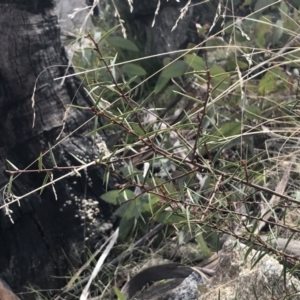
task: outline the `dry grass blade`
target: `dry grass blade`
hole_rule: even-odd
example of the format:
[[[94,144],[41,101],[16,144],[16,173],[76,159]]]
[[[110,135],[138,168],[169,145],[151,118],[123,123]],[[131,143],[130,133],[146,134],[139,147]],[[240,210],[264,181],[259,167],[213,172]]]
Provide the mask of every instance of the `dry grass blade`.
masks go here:
[[[112,235],[110,243],[108,245],[103,253],[100,257],[95,267],[87,284],[82,292],[81,297],[80,295],[80,300],[86,300],[88,297],[89,289],[92,282],[95,278],[99,272],[106,258],[110,252],[116,241],[118,237],[119,232],[119,228],[117,228],[117,229],[113,235]]]
[[[63,294],[71,290],[74,286],[73,286],[75,282],[79,277],[82,272],[86,269],[95,258],[102,250],[104,248],[108,241],[107,241],[96,251],[95,252],[89,259],[74,275],[71,279],[66,286],[63,291]]]

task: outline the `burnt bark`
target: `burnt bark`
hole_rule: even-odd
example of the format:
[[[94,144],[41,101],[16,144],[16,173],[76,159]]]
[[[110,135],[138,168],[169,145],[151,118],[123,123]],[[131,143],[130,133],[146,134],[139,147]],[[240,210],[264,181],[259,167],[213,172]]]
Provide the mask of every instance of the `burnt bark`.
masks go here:
[[[64,116],[70,104],[89,108],[92,104],[85,94],[79,80],[74,77],[69,77],[64,82],[53,80],[64,75],[67,69],[68,60],[60,39],[60,31],[56,16],[53,12],[54,1],[13,0],[15,1],[0,1],[0,39],[2,47],[0,54],[0,238],[0,275],[12,288],[15,292],[24,292],[28,286],[38,289],[54,289],[62,286],[65,282],[63,276],[79,263],[78,259],[86,247],[91,247],[105,236],[113,221],[113,208],[100,200],[100,195],[106,191],[103,181],[104,169],[97,165],[80,172],[80,177],[70,176],[54,184],[55,194],[51,187],[45,188],[41,195],[39,191],[18,202],[7,206],[12,198],[5,191],[10,175],[5,171],[10,168],[7,159],[20,169],[38,169],[37,157],[49,149],[49,144],[53,146],[53,153],[58,167],[80,165],[73,155],[85,161],[91,161],[100,155],[94,140],[86,135],[93,127],[93,121],[86,122],[94,116],[90,110],[70,108],[64,122]],[[23,173],[15,177],[12,184],[12,192],[19,197],[42,185],[46,173],[42,173]],[[43,159],[43,168],[53,168],[53,163],[48,152]],[[33,299],[35,294],[27,293],[19,296],[25,299]],[[35,102],[33,109],[31,98],[33,93],[36,81]],[[53,172],[54,178],[63,175],[63,171]],[[107,186],[112,187],[116,181],[112,178]],[[33,128],[33,110],[36,116]],[[56,140],[62,129],[64,133]],[[12,211],[7,215],[8,208]],[[73,72],[71,67],[68,72]]]
[[[138,40],[140,48],[142,48],[143,55],[147,56],[157,54],[163,54],[163,55],[151,61],[156,62],[155,66],[162,65],[164,57],[168,56],[174,59],[179,54],[170,53],[173,51],[186,49],[189,43],[197,45],[204,40],[204,35],[199,35],[196,26],[197,23],[203,26],[208,25],[212,25],[220,0],[200,1],[196,0],[186,1],[167,0],[141,1],[133,1],[131,13],[127,1],[117,0],[118,6],[122,18],[126,20],[125,24],[130,28],[129,32],[135,31],[135,39]],[[220,26],[216,25],[211,33],[219,32]],[[186,13],[182,14],[184,7],[189,3]],[[222,12],[225,10],[223,6]]]
[[[182,1],[173,0],[133,1],[131,9],[127,1],[120,0],[116,0],[117,5],[122,19],[125,19],[125,26],[129,27],[128,33],[138,45],[142,52],[142,56],[161,55],[152,59],[147,67],[155,71],[163,66],[163,59],[167,56],[173,59],[178,57],[179,53],[173,53],[173,51],[187,49],[188,44],[199,45],[198,55],[203,55],[202,44],[210,35],[220,34],[224,27],[221,23],[231,21],[233,16],[246,16],[250,9],[249,5],[244,6],[244,1],[235,1],[233,5],[224,2],[219,0],[211,0],[207,1],[191,0]],[[200,33],[197,27],[199,24],[203,27]]]

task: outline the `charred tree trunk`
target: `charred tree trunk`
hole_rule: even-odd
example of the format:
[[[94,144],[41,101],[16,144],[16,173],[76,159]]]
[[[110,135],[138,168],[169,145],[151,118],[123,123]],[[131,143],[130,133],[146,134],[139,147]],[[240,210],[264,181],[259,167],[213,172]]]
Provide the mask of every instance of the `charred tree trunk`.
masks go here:
[[[9,174],[5,171],[10,168],[7,159],[20,169],[38,169],[37,157],[49,149],[49,144],[53,146],[53,153],[58,167],[80,165],[73,155],[85,161],[91,161],[99,155],[95,142],[84,134],[91,130],[94,121],[86,122],[94,116],[89,110],[70,108],[63,124],[65,114],[70,104],[85,107],[92,106],[75,76],[67,78],[64,82],[53,80],[65,74],[68,60],[60,41],[60,31],[56,17],[53,13],[53,0],[14,0],[12,1],[0,1],[0,39],[1,43],[0,60],[0,243],[0,276],[17,292],[24,291],[27,285],[37,289],[50,289],[61,287],[65,282],[57,277],[66,275],[72,264],[78,262],[77,254],[81,254],[88,241],[91,247],[104,236],[112,221],[112,207],[100,201],[99,196],[106,191],[103,182],[104,170],[99,166],[91,167],[80,173],[80,177],[76,176],[68,177],[56,183],[54,187],[55,193],[52,188],[45,188],[42,194],[37,192],[8,207],[11,197],[4,189],[9,180]],[[15,177],[12,184],[12,192],[19,197],[41,186],[46,173],[40,173],[23,173]],[[48,152],[43,159],[43,168],[53,168],[53,163]],[[36,81],[35,104],[33,109],[31,99]],[[55,179],[65,173],[57,171],[53,173]],[[35,298],[29,294],[21,294],[21,298]],[[33,110],[36,116],[33,128]],[[56,140],[62,129],[64,133]],[[112,178],[109,187],[115,183]],[[7,208],[12,211],[7,215]]]
[[[157,58],[151,60],[151,64],[157,68],[163,66],[163,60],[167,52],[169,57],[174,58],[178,55],[171,52],[186,49],[189,43],[196,45],[204,41],[206,33],[199,34],[195,23],[205,26],[212,25],[220,0],[200,1],[196,0],[186,1],[167,0],[155,1],[133,1],[132,6],[132,13],[127,1],[117,0],[116,2],[122,18],[126,21],[125,24],[131,28],[131,33],[134,29],[135,37],[138,41],[144,56],[149,56],[159,54],[165,54]],[[211,34],[219,31],[221,26],[214,26]],[[222,14],[224,11],[224,7],[222,7]],[[224,20],[218,20],[219,23]]]

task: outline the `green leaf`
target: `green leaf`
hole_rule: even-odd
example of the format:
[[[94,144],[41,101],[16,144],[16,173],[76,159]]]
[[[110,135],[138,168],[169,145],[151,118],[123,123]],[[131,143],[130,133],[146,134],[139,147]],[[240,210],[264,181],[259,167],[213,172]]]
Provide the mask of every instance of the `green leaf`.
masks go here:
[[[258,90],[261,95],[269,94],[269,93],[277,91],[278,91],[285,86],[284,85],[287,81],[287,75],[278,67],[276,67],[271,70],[266,72],[266,73],[260,81],[258,86]]]
[[[205,154],[207,150],[212,151],[218,149],[219,149],[218,153],[216,153],[215,158],[216,159],[217,159],[223,149],[230,147],[231,147],[240,143],[241,123],[242,122],[229,122],[225,124],[220,128],[219,128],[205,140],[205,142],[206,146],[201,148],[201,154]]]
[[[118,25],[114,27],[102,35],[98,42],[99,45],[102,41],[103,41],[112,33],[118,28],[120,27],[120,24],[118,24]]]
[[[226,72],[225,71],[221,66],[214,64],[210,69],[210,74],[212,77],[211,84],[212,82],[213,90],[216,92],[220,93],[228,89],[229,88],[231,83],[230,78],[230,74]]]
[[[209,151],[213,151],[217,149],[218,149],[218,151],[214,156],[213,163],[215,163],[219,158],[221,156],[224,149],[231,149],[236,146],[241,144],[241,139],[239,136],[228,140],[224,140],[218,143],[215,143],[211,145],[208,146]]]
[[[164,188],[168,193],[170,195],[176,192],[175,188],[174,187],[173,183],[167,181],[167,183],[164,179],[157,177],[154,176],[150,178],[145,182],[151,187],[155,187],[159,185],[163,186],[163,190]],[[161,168],[163,168],[163,162],[162,162],[158,165],[161,165]]]
[[[142,212],[152,212],[152,209],[155,204],[161,200],[161,199],[162,198],[157,195],[145,193],[139,197],[139,199],[141,202],[141,206]]]
[[[254,31],[256,32],[256,36],[252,38],[254,38],[254,40],[258,47],[265,48],[266,48],[269,41],[270,43],[272,39],[273,29],[274,26],[271,20],[271,16],[269,15],[265,15],[260,17],[258,22],[255,23],[255,27]]]
[[[108,203],[112,204],[117,205],[119,204],[117,198],[118,200],[118,198],[120,191],[116,190],[112,190],[114,191],[110,191],[100,196],[101,199]]]
[[[116,211],[116,214],[127,219],[134,218],[138,218],[140,217],[142,213],[152,210],[152,206],[161,199],[157,196],[150,196],[150,194],[144,194],[133,200],[126,202],[119,207]]]
[[[143,137],[145,134],[142,128],[141,128],[140,124],[132,122],[129,122],[129,124],[131,128],[135,133],[141,137]]]
[[[117,209],[115,213],[121,217],[124,218],[129,219],[134,218],[138,219],[141,215],[139,199],[135,199],[130,201],[124,203]]]
[[[206,67],[204,60],[200,57],[196,55],[192,54],[187,54],[184,58],[186,63],[192,68],[196,71],[204,71],[205,73]]]
[[[169,79],[181,76],[187,71],[188,67],[188,66],[185,62],[181,60],[178,60],[176,61],[164,68],[161,74],[161,77],[168,79]]]
[[[254,119],[260,116],[261,116],[261,111],[259,107],[254,105],[250,106],[248,106],[245,111],[246,115],[249,119]]]
[[[56,167],[57,166],[54,154],[52,150],[52,148],[50,144],[51,143],[48,143],[50,156],[53,166]]]
[[[71,153],[69,154],[81,164],[83,165],[86,163],[84,161],[80,159],[76,156]]]
[[[247,63],[243,61],[238,60],[237,62],[240,69],[247,69],[248,67],[248,63]]]
[[[255,6],[254,9],[255,13],[256,11],[255,16],[255,18],[259,17],[263,12],[266,7],[269,6],[274,3],[278,1],[276,0],[260,0],[258,1],[257,1]]]
[[[198,244],[200,247],[201,251],[205,256],[210,257],[212,254],[210,250],[207,245],[207,244],[204,239],[202,233],[197,235],[196,235],[195,239]]]
[[[119,300],[126,300],[126,298],[122,293],[117,287],[115,287],[113,288],[116,295],[118,299]]]
[[[126,201],[135,197],[135,193],[130,190],[122,190],[124,191],[116,190],[112,190],[100,196],[100,198],[106,202],[114,205],[118,205],[121,204]]]
[[[19,170],[13,163],[8,160],[6,160],[7,162],[13,169],[18,170]]]
[[[160,75],[157,81],[155,86],[154,93],[155,95],[162,91],[166,86],[168,83],[170,79],[171,78],[164,78]]]
[[[163,60],[163,64],[164,66],[168,65],[171,61],[171,58],[169,57],[165,57]]]
[[[47,172],[45,176],[43,181],[41,191],[40,189],[40,193],[41,195],[44,189],[44,186],[48,181],[51,177],[51,172]]]
[[[11,193],[13,178],[15,177],[12,175],[11,174],[7,188],[7,194],[9,195]]]
[[[118,199],[118,200],[121,204],[122,203],[131,199],[135,198],[136,196],[133,191],[129,190],[124,190],[119,194]]]
[[[272,43],[273,45],[277,43],[280,39],[283,34],[284,29],[283,28],[283,22],[281,20],[277,20],[276,22],[276,26],[274,28],[273,26],[272,33]]]
[[[130,63],[129,63],[121,67],[123,72],[130,76],[143,76],[147,74],[145,70],[140,66],[136,64]]]
[[[244,60],[237,60],[236,55],[236,54],[232,52],[227,55],[225,64],[221,66],[228,71],[235,71],[236,69],[236,63],[238,64],[239,68],[244,70],[247,69],[248,69],[248,62],[247,62]]]
[[[186,219],[185,216],[177,215],[172,212],[168,211],[164,211],[154,216],[154,219],[158,222],[164,224],[171,225],[177,223],[183,222],[187,220]]]
[[[284,60],[288,62],[289,62],[289,66],[292,67],[297,67],[299,66],[300,54],[300,50],[293,50],[292,53],[286,53],[284,57]]]
[[[283,0],[280,4],[280,9],[279,9],[282,21],[283,20],[284,20],[288,18],[290,18],[289,15],[289,8],[285,2]]]
[[[232,137],[241,133],[241,122],[236,122],[232,121],[234,122],[229,122],[223,125],[221,128],[217,129],[213,135],[213,137],[221,137],[225,138],[228,137]]]
[[[225,30],[224,30],[226,34],[231,34],[234,28],[235,24],[234,20],[230,19],[232,20],[227,21],[224,26]]]
[[[139,50],[137,46],[131,41],[122,37],[117,37],[117,36],[115,37],[109,37],[107,40],[110,44],[111,45],[117,48],[121,48],[121,49],[133,51],[138,52]]]
[[[243,5],[244,6],[248,6],[252,4],[253,4],[254,1],[252,0],[244,0]]]
[[[121,218],[121,220],[119,224],[120,231],[119,232],[119,237],[118,237],[121,241],[125,241],[126,239],[132,231],[134,227],[135,221],[135,219],[133,218]]]

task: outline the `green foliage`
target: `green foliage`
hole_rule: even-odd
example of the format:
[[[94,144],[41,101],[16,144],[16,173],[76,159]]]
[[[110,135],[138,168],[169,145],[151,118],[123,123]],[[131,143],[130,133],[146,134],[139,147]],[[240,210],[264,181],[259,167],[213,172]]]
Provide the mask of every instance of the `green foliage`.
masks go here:
[[[220,93],[226,91],[229,87],[231,82],[229,73],[224,72],[226,71],[221,67],[217,65],[213,65],[210,69],[210,74],[212,77],[212,78],[211,82],[214,88],[212,88]]]
[[[231,173],[238,178],[248,178],[261,183],[263,178],[261,162],[258,157],[254,156],[255,140],[253,135],[248,134],[244,137],[245,128],[255,128],[263,119],[281,117],[281,125],[290,118],[286,116],[285,103],[281,101],[273,101],[263,98],[272,94],[272,99],[281,93],[285,93],[290,88],[293,80],[281,66],[280,61],[284,61],[291,66],[298,66],[299,50],[287,51],[282,57],[273,59],[269,47],[283,47],[291,37],[290,32],[297,29],[298,13],[296,8],[291,12],[285,2],[267,1],[246,1],[242,4],[252,6],[254,14],[239,21],[233,19],[224,25],[223,36],[209,38],[206,43],[206,55],[201,57],[193,47],[176,58],[165,57],[163,66],[152,79],[149,91],[145,81],[142,85],[145,89],[143,93],[145,100],[138,109],[139,122],[132,122],[137,116],[137,110],[133,111],[131,106],[126,104],[113,113],[115,118],[127,124],[128,132],[123,128],[125,147],[135,147],[135,143],[149,145],[148,142],[155,144],[154,152],[158,148],[163,150],[167,164],[175,164],[176,172],[170,172],[164,164],[160,164],[161,171],[159,177],[151,167],[145,179],[142,170],[130,167],[124,176],[132,182],[132,190],[139,183],[138,194],[127,190],[107,192],[103,199],[108,202],[120,205],[116,212],[121,218],[122,227],[126,228],[122,234],[123,238],[132,233],[137,223],[150,219],[163,224],[181,226],[187,222],[191,231],[197,230],[192,221],[200,217],[192,212],[192,208],[182,204],[188,201],[198,206],[212,190],[218,178],[217,172],[209,175],[202,183],[202,190],[196,191],[191,188],[196,182],[196,170],[188,176],[183,175],[189,171],[185,160],[191,158],[196,152],[201,156],[214,156],[211,160],[212,166],[218,166],[221,170]],[[116,74],[127,75],[123,78],[134,78],[129,87],[140,83],[146,76],[150,75],[141,60],[118,65]],[[120,51],[138,52],[137,47],[122,38],[108,38],[108,43]],[[183,109],[183,113],[175,124],[165,127],[158,120],[158,116],[171,117],[176,109]],[[187,130],[197,136],[195,148],[186,140],[184,134]],[[240,149],[233,162],[224,158],[224,153],[233,149]],[[250,159],[253,167],[247,170],[239,163],[239,159]],[[217,192],[214,199],[216,207],[224,205],[221,194]],[[174,106],[170,106],[168,111],[162,113],[174,97],[183,98]],[[150,165],[157,166],[157,161],[162,162],[155,154],[149,161]],[[184,82],[192,82],[196,89],[185,90]],[[179,148],[184,153],[180,161],[174,158]],[[141,107],[151,107],[151,113],[142,116],[141,111],[146,111]],[[183,137],[178,136],[174,143],[174,132],[182,132]],[[174,181],[175,174],[182,174]],[[198,110],[199,118],[194,112]],[[263,63],[269,59],[270,63]]]
[[[156,83],[154,92],[155,94],[159,94],[167,85],[170,80],[170,78],[166,78],[166,77],[159,76],[159,77]]]
[[[192,68],[196,71],[203,72],[207,69],[206,68],[205,61],[200,57],[196,55],[192,54],[188,54],[184,56],[185,62]]]
[[[164,78],[170,79],[173,78],[181,76],[186,72],[188,67],[186,63],[184,61],[178,60],[177,60],[164,68],[160,76]]]
[[[178,247],[192,241],[205,257],[218,248],[220,234],[227,234],[250,245],[244,256],[250,258],[253,247],[261,249],[252,263],[254,267],[269,252],[294,265],[290,271],[295,273],[299,258],[284,254],[295,235],[300,233],[299,218],[299,138],[300,52],[299,48],[300,8],[299,0],[235,0],[222,2],[222,13],[218,12],[209,29],[203,26],[196,32],[205,40],[198,45],[189,44],[186,50],[172,53],[163,59],[163,64],[156,68],[155,57],[145,57],[136,35],[128,33],[128,38],[120,37],[123,23],[108,30],[102,28],[74,42],[70,57],[79,77],[84,81],[86,93],[92,104],[90,108],[76,103],[67,108],[63,121],[72,116],[68,109],[78,109],[90,112],[91,131],[86,134],[91,135],[94,149],[99,149],[99,155],[88,162],[74,152],[69,155],[76,160],[76,166],[59,166],[51,144],[46,154],[54,169],[44,169],[45,154],[41,153],[26,170],[21,170],[7,159],[9,177],[3,191],[3,209],[13,222],[9,205],[37,191],[41,193],[50,186],[55,194],[56,171],[70,172],[61,176],[82,176],[82,172],[93,166],[104,168],[103,182],[97,183],[108,187],[112,181],[116,188],[101,195],[101,199],[115,208],[115,214],[120,218],[119,237],[125,252],[130,250],[132,246],[129,242],[135,241],[159,223],[161,231],[160,235],[145,251],[149,255],[156,250],[154,245],[167,241],[176,242]],[[14,195],[14,180],[24,173],[44,173],[41,185],[38,189],[21,196]],[[260,236],[262,229],[266,230],[269,239],[292,233],[281,251]],[[90,232],[89,223],[95,220],[89,214],[80,216]],[[125,299],[118,288],[114,288],[114,296],[121,300]],[[110,151],[101,145],[98,132],[105,141]],[[219,23],[221,27],[219,32],[213,34]],[[85,188],[91,188],[92,184],[87,181]]]
[[[118,300],[126,300],[126,298],[125,297],[117,287],[114,287],[114,291],[116,295],[118,298]]]
[[[119,190],[113,190],[106,193],[101,196],[101,199],[111,204],[115,205],[119,205],[129,200],[135,196],[133,192],[129,190],[124,190],[120,192]]]
[[[137,46],[131,41],[118,36],[114,36],[116,37],[109,37],[107,40],[110,45],[114,47],[126,50],[138,52],[139,50]]]
[[[163,90],[166,86],[171,78],[176,78],[184,75],[187,70],[188,70],[188,66],[184,61],[178,60],[172,63],[168,62],[168,63],[162,71],[157,81],[155,88],[155,94],[157,94]]]
[[[269,93],[276,92],[286,89],[286,88],[288,81],[288,76],[278,67],[276,67],[271,70],[266,72],[266,73],[260,81],[258,87],[258,92],[262,95],[271,94]]]
[[[93,73],[89,73],[85,78],[89,84],[89,92],[96,105],[103,124],[95,126],[94,133],[104,129],[107,131],[107,140],[114,152],[109,158],[100,162],[118,173],[121,183],[120,187],[101,196],[102,200],[117,206],[116,213],[120,218],[120,240],[125,241],[147,230],[154,223],[160,223],[177,233],[188,232],[204,253],[209,254],[211,245],[216,248],[219,233],[239,232],[243,238],[255,239],[262,216],[258,213],[265,204],[268,208],[273,189],[281,179],[281,174],[297,150],[299,121],[299,79],[293,69],[299,67],[300,55],[298,39],[294,39],[299,31],[299,7],[292,7],[292,1],[245,0],[243,6],[249,6],[254,12],[240,18],[228,16],[219,34],[212,36],[208,35],[200,50],[196,45],[191,46],[183,53],[164,58],[163,66],[153,71],[146,63],[149,58],[143,57],[137,42],[109,34],[103,36],[99,44],[102,57],[91,55],[90,68],[99,68]],[[122,168],[111,167],[115,162],[124,164]],[[291,184],[290,188],[297,195],[296,185]],[[293,174],[291,181],[297,180],[297,175]],[[277,204],[270,208],[275,211]],[[255,240],[262,247],[261,241]]]
[[[130,77],[137,76],[145,76],[147,73],[142,67],[136,64],[131,63],[127,63],[129,64],[125,64],[122,68],[122,71]]]

